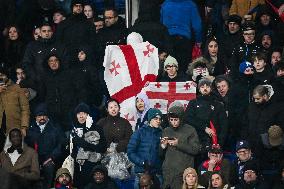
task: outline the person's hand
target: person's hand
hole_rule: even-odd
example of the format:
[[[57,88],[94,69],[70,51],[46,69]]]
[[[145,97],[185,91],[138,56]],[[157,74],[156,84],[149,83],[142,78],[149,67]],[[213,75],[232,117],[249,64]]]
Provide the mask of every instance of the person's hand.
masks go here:
[[[215,132],[211,129],[207,127],[206,127],[205,131],[210,137],[215,136]]]
[[[6,91],[7,89],[7,85],[5,84],[0,84],[0,93]]]
[[[284,13],[284,4],[283,4],[279,7],[278,12],[279,16],[280,15]]]
[[[55,164],[54,163],[52,159],[53,158],[50,158],[46,160],[43,164],[43,166],[47,165],[49,163]]]
[[[177,146],[178,144],[178,139],[176,138],[173,140],[168,140],[168,144],[171,146]]]
[[[18,84],[19,85],[22,80],[20,79],[19,78],[16,82],[16,84]]]
[[[160,143],[161,141],[161,144],[166,146],[168,143],[168,137],[165,137],[161,138]]]
[[[215,166],[216,166],[217,160],[215,159],[210,159],[208,163],[208,171],[213,171]]]
[[[24,138],[26,135],[26,129],[24,128],[21,129],[22,135]]]

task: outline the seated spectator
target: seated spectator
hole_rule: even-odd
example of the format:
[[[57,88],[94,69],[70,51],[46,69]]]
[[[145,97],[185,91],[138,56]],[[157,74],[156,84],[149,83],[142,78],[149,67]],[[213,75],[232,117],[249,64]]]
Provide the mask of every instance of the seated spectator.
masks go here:
[[[257,148],[257,152],[256,152],[260,160],[261,164],[260,168],[261,168],[264,178],[271,185],[273,185],[277,180],[278,175],[279,171],[279,165],[281,165],[281,162],[284,162],[284,137],[283,130],[280,126],[276,125],[272,125],[267,131],[266,133],[262,134],[261,135],[261,143],[260,148]]]
[[[106,168],[102,165],[98,165],[93,168],[91,175],[93,179],[84,189],[118,189],[114,181],[113,182],[109,176],[108,177],[108,172]]]
[[[54,9],[53,16],[54,32],[55,32],[58,25],[59,24],[66,19],[66,14],[64,10],[60,8],[59,8],[55,10]]]
[[[131,137],[128,144],[127,153],[129,159],[134,165],[135,178],[134,189],[139,189],[139,183],[140,177],[144,172],[157,176],[162,186],[162,172],[161,168],[162,162],[159,156],[160,139],[162,135],[161,123],[161,119],[162,115],[161,111],[157,109],[150,109],[148,112],[148,123],[143,125],[140,129],[136,130]]]
[[[83,9],[84,14],[89,21],[93,24],[94,24],[94,20],[96,17],[97,16],[95,10],[96,12],[94,5],[90,3],[85,3]]]
[[[183,184],[182,189],[197,189],[198,187],[198,176],[196,170],[190,167],[188,168],[186,168],[183,173]]]
[[[94,23],[96,31],[97,34],[104,26],[104,19],[99,17],[98,17],[94,19]]]
[[[136,97],[136,102],[135,107],[136,105],[137,115],[138,117],[137,122],[135,128],[135,130],[137,130],[142,127],[146,122],[147,124],[147,119],[148,111],[150,108],[150,102],[148,97],[145,92],[140,92]]]
[[[284,62],[282,59],[275,67],[276,77],[273,83],[272,84],[273,88],[275,92],[274,96],[272,97],[274,100],[279,102],[283,100],[284,98]]]
[[[165,74],[164,65],[164,63],[169,54],[168,50],[164,47],[160,46],[159,48],[158,46],[159,63],[159,67],[158,74],[159,75]]]
[[[230,187],[224,176],[219,172],[215,172],[211,175],[210,180],[210,181],[208,189],[226,189],[230,188]]]
[[[132,134],[132,128],[129,122],[124,118],[120,117],[120,112],[119,114],[120,106],[118,102],[118,101],[114,99],[111,99],[107,101],[106,105],[106,109],[108,113],[107,117],[100,119],[97,123],[97,125],[101,127],[103,129],[105,137],[106,137],[107,147],[110,147],[111,142],[112,143],[117,143],[117,149],[116,147],[117,152],[126,152],[128,143],[130,138]]]
[[[41,36],[40,31],[41,33],[40,27],[35,27],[35,29],[33,31],[33,37],[34,41],[37,41]]]
[[[101,127],[94,124],[92,117],[89,116],[90,112],[90,109],[88,105],[84,103],[80,103],[74,110],[74,115],[75,113],[73,124],[71,136],[73,141],[73,147],[72,156],[75,160],[74,171],[74,183],[77,188],[82,189],[92,180],[91,175],[92,170],[94,166],[99,165],[103,154],[106,150],[106,141],[105,136]]]
[[[236,147],[236,152],[237,158],[232,164],[230,173],[230,177],[229,181],[232,186],[234,186],[238,183],[243,182],[243,171],[245,164],[252,161],[256,162],[257,165],[258,163],[258,162],[255,158],[252,153],[251,148],[249,144],[246,140],[241,140],[237,142]]]
[[[164,188],[179,189],[182,187],[182,179],[181,175],[185,168],[189,166],[194,167],[194,162],[195,156],[199,153],[201,146],[199,142],[198,136],[195,129],[191,126],[184,123],[184,110],[183,106],[174,106],[168,109],[168,121],[170,126],[164,129],[162,134],[161,147],[163,150],[164,157],[165,157],[162,168],[163,170]]]
[[[266,30],[261,33],[260,34],[258,40],[259,43],[263,53],[267,56],[270,54],[271,54],[272,49],[275,45],[276,44],[275,35],[273,31],[271,30]]]
[[[164,63],[164,67],[165,73],[161,73],[163,74],[159,76],[158,75],[157,82],[183,82],[187,81],[186,75],[183,74],[184,71],[178,71],[178,64],[177,60],[173,57],[169,55],[166,59]]]
[[[280,48],[274,48],[273,50],[272,48],[270,59],[270,67],[271,65],[274,72],[275,70],[275,65],[277,65],[281,60],[282,53],[282,49]]]
[[[39,104],[35,109],[35,119],[32,123],[28,130],[27,135],[25,138],[26,143],[32,148],[34,148],[38,152],[39,164],[41,168],[41,174],[44,178],[43,183],[43,189],[49,188],[53,186],[54,176],[56,170],[55,167],[58,166],[63,158],[63,151],[62,147],[65,140],[65,135],[55,124],[48,116],[47,109],[45,104]]]
[[[160,189],[159,183],[156,183],[154,179],[151,175],[147,174],[142,174],[140,178],[139,185],[139,189]]]
[[[235,189],[253,188],[254,189],[266,189],[270,188],[268,184],[263,180],[260,170],[258,168],[257,164],[254,163],[256,162],[249,162],[251,163],[247,163],[244,167],[243,172],[242,178],[243,176],[243,181],[239,183],[235,186]]]
[[[220,52],[220,51],[218,43],[216,38],[214,36],[207,39],[207,40],[205,44],[204,53],[203,57],[208,61],[207,67],[210,75],[215,76],[225,74],[228,70],[227,61],[225,55],[224,57],[222,52]]]
[[[31,148],[29,147],[24,143],[22,134],[20,129],[16,128],[13,128],[9,133],[6,139],[5,148],[4,146],[4,151],[1,152],[0,157],[0,166],[9,172],[20,176],[32,183],[38,181],[40,176],[40,172],[39,168],[38,157],[37,153]]]
[[[68,169],[64,168],[59,168],[56,173],[55,180],[55,187],[50,189],[75,189],[77,188],[73,187],[72,177]]]
[[[23,89],[21,89],[19,85],[15,84],[8,78],[8,74],[6,69],[4,68],[0,68],[0,96],[2,100],[0,102],[0,127],[5,128],[6,125],[6,130],[2,130],[4,131],[4,133],[8,132],[13,128],[17,128],[21,129],[23,137],[24,136],[26,136],[26,131],[29,125],[30,114],[29,103],[27,97],[26,97]]]
[[[208,159],[202,163],[199,167],[198,171],[200,182],[201,185],[207,188],[210,180],[211,177],[212,179],[212,174],[216,171],[221,172],[219,173],[225,176],[223,177],[227,180],[229,179],[230,173],[230,166],[231,168],[230,162],[226,159],[223,158],[223,152],[219,144],[214,144],[209,148],[208,155]]]

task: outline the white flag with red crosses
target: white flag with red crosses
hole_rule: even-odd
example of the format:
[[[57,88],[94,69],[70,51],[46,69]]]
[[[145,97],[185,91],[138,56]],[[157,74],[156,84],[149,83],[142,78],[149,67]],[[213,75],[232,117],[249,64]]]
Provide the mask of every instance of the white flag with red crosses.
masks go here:
[[[159,65],[158,50],[155,46],[152,45],[148,42],[144,42],[133,45],[110,45],[106,47],[105,52],[104,62],[103,64],[105,68],[104,75],[104,79],[106,83],[110,96],[120,102],[121,108],[120,112],[122,117],[128,119],[131,124],[135,125],[136,120],[135,97],[141,90],[145,85],[146,82],[151,82],[155,81],[158,74]]]
[[[185,110],[187,106],[189,101],[196,98],[196,86],[195,82],[189,81],[187,82],[151,82],[146,86],[143,89],[146,93],[150,100],[150,107],[159,109],[164,114],[166,114],[169,107],[172,103],[178,103],[183,105],[183,106]]]

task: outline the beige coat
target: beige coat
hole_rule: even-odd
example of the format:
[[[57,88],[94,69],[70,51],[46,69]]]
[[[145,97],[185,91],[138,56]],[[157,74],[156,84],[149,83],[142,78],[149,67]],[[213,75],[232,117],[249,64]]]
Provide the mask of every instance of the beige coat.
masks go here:
[[[6,120],[6,133],[7,133],[13,128],[17,128],[21,129],[24,128],[28,128],[29,124],[30,114],[29,103],[27,98],[24,93],[24,89],[20,89],[19,85],[15,84],[10,80],[7,83],[7,90],[0,93],[0,128],[2,127],[2,123],[3,113],[5,110]]]

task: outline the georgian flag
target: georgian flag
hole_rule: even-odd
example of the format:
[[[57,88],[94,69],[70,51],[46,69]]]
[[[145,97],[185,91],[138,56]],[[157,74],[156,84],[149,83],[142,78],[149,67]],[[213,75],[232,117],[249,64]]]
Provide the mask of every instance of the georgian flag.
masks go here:
[[[104,77],[110,96],[120,102],[121,108],[120,112],[122,117],[126,118],[133,125],[135,125],[136,120],[135,97],[141,90],[144,86],[146,82],[155,81],[158,74],[159,65],[158,50],[157,48],[148,42],[144,42],[133,45],[110,45],[106,47],[105,52],[104,62],[103,64],[105,68]]]

